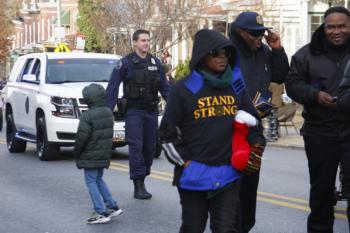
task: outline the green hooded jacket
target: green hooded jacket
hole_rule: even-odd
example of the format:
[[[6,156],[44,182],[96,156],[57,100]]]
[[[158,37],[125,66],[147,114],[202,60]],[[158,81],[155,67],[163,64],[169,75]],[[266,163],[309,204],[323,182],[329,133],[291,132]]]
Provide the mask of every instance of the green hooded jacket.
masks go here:
[[[95,84],[91,84],[84,88],[82,92],[85,101],[89,108],[89,110],[85,111],[81,116],[75,141],[74,150],[74,155],[76,159],[76,164],[79,169],[84,168],[90,169],[103,168],[108,168],[110,163],[112,148],[112,144],[114,120],[112,112],[106,105],[106,91],[101,85]]]

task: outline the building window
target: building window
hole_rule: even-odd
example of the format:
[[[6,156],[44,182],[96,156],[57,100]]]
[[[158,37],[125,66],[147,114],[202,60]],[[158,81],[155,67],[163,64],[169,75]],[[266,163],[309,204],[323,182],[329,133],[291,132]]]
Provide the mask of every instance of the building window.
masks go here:
[[[323,20],[323,15],[310,15],[310,20],[311,26],[310,24],[311,34],[313,34],[315,32],[318,27],[322,24]]]
[[[218,31],[224,34],[226,34],[226,26],[227,26],[226,22],[222,21],[213,21],[213,29]]]
[[[309,36],[308,34],[309,42],[311,39],[313,34],[317,29],[323,22],[323,13],[309,13]]]

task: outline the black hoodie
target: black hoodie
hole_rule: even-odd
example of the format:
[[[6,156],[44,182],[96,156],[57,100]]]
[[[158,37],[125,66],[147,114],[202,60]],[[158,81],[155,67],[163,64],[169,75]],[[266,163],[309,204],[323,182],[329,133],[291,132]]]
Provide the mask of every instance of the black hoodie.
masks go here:
[[[199,65],[202,60],[210,51],[223,48],[225,47],[231,51],[232,56],[230,58],[229,63],[232,67],[233,66],[235,58],[236,51],[235,50],[232,43],[226,37],[220,33],[216,31],[206,29],[202,29],[196,33],[195,38],[196,43],[194,43],[192,53],[192,57],[190,63],[190,69],[193,70]]]
[[[170,162],[180,165],[182,165],[184,161],[193,160],[211,165],[217,165],[230,164],[231,152],[231,140],[233,133],[232,125],[237,110],[242,109],[256,116],[257,115],[249,97],[244,90],[237,94],[233,90],[231,86],[220,88],[211,87],[203,78],[196,68],[201,65],[202,60],[211,50],[226,47],[233,49],[231,42],[225,37],[217,31],[203,29],[198,32],[195,37],[191,62],[191,67],[192,73],[186,78],[175,83],[171,90],[167,103],[166,109],[161,122],[160,129],[160,137],[163,143],[163,147],[171,153],[165,153]],[[251,131],[249,139],[251,143],[258,143],[265,145],[264,138],[262,134],[262,126],[257,126]],[[233,58],[230,63],[233,67]]]
[[[292,99],[304,105],[303,116],[305,120],[302,130],[303,134],[310,135],[314,134],[333,137],[339,137],[350,136],[350,130],[343,126],[349,119],[342,114],[335,108],[324,107],[318,103],[318,95],[319,91],[323,91],[332,96],[337,96],[339,83],[342,79],[346,64],[350,58],[350,44],[348,40],[341,49],[330,45],[326,40],[324,29],[324,25],[321,25],[315,32],[310,43],[298,50],[292,58],[290,70],[285,82],[287,93]]]

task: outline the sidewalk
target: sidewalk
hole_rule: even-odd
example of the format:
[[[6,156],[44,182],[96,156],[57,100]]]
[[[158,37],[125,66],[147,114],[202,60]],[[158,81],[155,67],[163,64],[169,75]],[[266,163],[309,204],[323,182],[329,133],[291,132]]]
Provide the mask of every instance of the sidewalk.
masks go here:
[[[304,150],[304,142],[301,135],[296,134],[296,133],[294,129],[290,127],[289,129],[288,127],[289,133],[290,134],[285,134],[284,129],[281,129],[282,133],[282,136],[275,142],[269,142],[268,141],[267,146],[275,147],[286,148],[295,149]]]
[[[304,150],[304,142],[302,136],[299,135],[299,132],[297,133],[293,127],[287,127],[288,133],[286,131],[284,127],[280,127],[280,129],[281,137],[275,142],[268,142],[267,145],[268,146],[284,148],[297,149]],[[293,120],[298,130],[299,131],[301,127],[303,123],[303,119],[301,115],[301,110],[298,110]]]

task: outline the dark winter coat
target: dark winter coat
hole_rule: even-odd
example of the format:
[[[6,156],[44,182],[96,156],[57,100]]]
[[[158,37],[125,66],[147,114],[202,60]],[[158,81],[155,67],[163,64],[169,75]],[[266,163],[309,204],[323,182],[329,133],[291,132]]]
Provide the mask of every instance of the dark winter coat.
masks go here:
[[[269,89],[268,91],[270,82],[282,83],[289,71],[289,67],[288,58],[284,50],[284,49],[276,51],[270,49],[267,45],[263,44],[257,51],[253,51],[249,48],[241,37],[236,31],[235,25],[232,25],[230,32],[230,38],[238,52],[240,57],[240,66],[246,83],[248,94],[252,99],[259,91],[266,100],[270,96]]]
[[[327,42],[324,31],[324,25],[321,25],[315,32],[312,38],[311,43],[306,45],[296,52],[291,61],[291,68],[285,82],[287,93],[293,100],[304,105],[304,110],[302,114],[305,120],[302,129],[302,133],[308,135],[314,135],[314,134],[333,137],[339,137],[350,136],[350,130],[343,127],[348,118],[341,113],[335,108],[324,107],[318,103],[318,92],[323,91],[332,96],[337,96],[339,85],[343,77],[344,70],[347,62],[350,58],[350,40],[342,47],[337,49],[333,47]]]
[[[348,116],[350,116],[350,59],[349,62],[348,62],[344,73],[344,77],[342,81],[341,82],[338,95],[337,106],[340,111],[344,113]]]
[[[83,97],[89,108],[90,109],[86,111],[81,115],[74,147],[74,153],[76,160],[77,168],[89,168],[93,169],[100,168],[107,168],[109,167],[112,150],[113,127],[114,123],[112,111],[106,106],[106,93],[103,87],[97,84],[91,84],[83,89]]]
[[[190,66],[192,73],[186,78],[174,84],[170,92],[165,112],[160,125],[160,136],[163,142],[168,145],[169,151],[168,158],[171,162],[179,164],[179,161],[195,160],[210,165],[217,165],[230,164],[231,152],[231,140],[233,133],[232,123],[234,123],[235,111],[241,109],[246,111],[258,117],[250,99],[244,88],[238,93],[230,86],[221,89],[212,87],[208,83],[204,81],[201,74],[196,68],[201,67],[201,62],[206,55],[212,50],[223,48],[230,48],[234,54],[234,49],[231,42],[219,33],[212,30],[202,30],[197,33],[191,59]],[[265,140],[262,134],[262,127],[260,125],[251,129],[249,139],[252,144],[257,143],[265,146]],[[223,100],[228,98],[232,99],[232,102]],[[231,59],[230,63],[233,69],[234,64]],[[205,112],[213,110],[212,115]],[[228,112],[224,109],[235,109]]]

